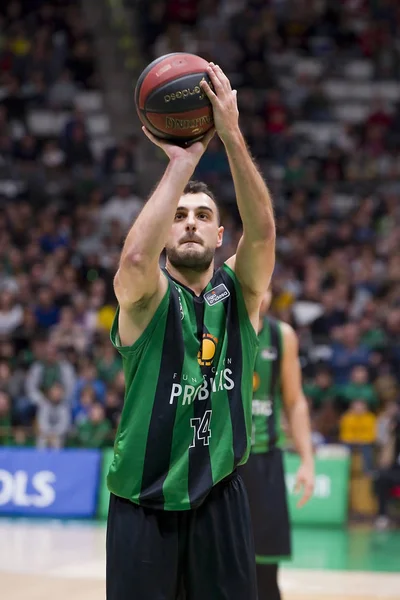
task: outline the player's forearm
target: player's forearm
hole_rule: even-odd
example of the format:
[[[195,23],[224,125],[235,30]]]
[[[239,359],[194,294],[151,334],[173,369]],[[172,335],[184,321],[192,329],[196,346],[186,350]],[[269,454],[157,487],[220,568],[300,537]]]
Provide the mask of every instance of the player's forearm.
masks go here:
[[[249,152],[241,132],[238,130],[227,139],[223,140],[227,154],[234,183],[238,206],[246,238],[255,242],[275,239],[275,221],[272,200],[268,189]]]
[[[126,260],[136,263],[147,263],[157,261],[165,245],[173,223],[178,203],[185,187],[193,173],[196,164],[189,161],[177,160],[171,160],[164,174],[157,187],[145,205],[126,237],[121,256],[122,263]]]
[[[313,463],[313,453],[309,412],[306,400],[303,395],[299,400],[292,405],[287,414],[290,429],[293,439],[295,447],[301,458],[302,462],[307,463]]]

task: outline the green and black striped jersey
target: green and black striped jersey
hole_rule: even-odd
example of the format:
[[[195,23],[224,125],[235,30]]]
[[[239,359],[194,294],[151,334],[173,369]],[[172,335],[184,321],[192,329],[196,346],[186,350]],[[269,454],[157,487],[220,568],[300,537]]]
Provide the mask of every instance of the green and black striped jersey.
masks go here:
[[[253,371],[258,345],[258,339],[247,313],[240,285],[234,272],[225,264],[214,273],[212,279],[200,296],[196,296],[190,289],[176,281],[165,271],[168,281],[168,289],[149,325],[139,339],[130,347],[120,347],[118,332],[118,311],[115,317],[111,332],[111,340],[122,356],[126,385],[125,402],[114,446],[114,458],[108,474],[108,487],[111,492],[139,504],[156,509],[173,510],[187,510],[199,505],[213,486],[231,473],[237,466],[246,462],[251,446],[251,404]]]
[[[259,348],[256,360],[253,381],[252,422],[252,453],[265,453],[272,449],[281,442],[282,433],[281,426],[282,397],[281,392],[281,366],[283,351],[283,339],[280,321],[265,316],[262,328],[259,334]]]

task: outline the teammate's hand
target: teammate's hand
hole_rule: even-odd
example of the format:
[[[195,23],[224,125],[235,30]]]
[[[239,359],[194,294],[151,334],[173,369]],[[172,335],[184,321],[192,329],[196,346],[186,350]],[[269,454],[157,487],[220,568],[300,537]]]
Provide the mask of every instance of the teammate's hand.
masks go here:
[[[303,492],[301,497],[297,504],[297,507],[300,508],[306,504],[311,497],[313,493],[314,487],[314,468],[313,464],[302,463],[297,473],[296,477],[295,492],[298,493]]]
[[[201,80],[200,85],[209,98],[213,108],[214,123],[219,136],[224,143],[228,142],[230,137],[236,135],[239,130],[239,114],[237,102],[237,91],[232,89],[229,80],[220,67],[210,62],[207,71],[212,83],[215,93],[205,80]]]
[[[157,146],[161,148],[166,154],[170,160],[178,159],[183,160],[188,160],[196,165],[205,151],[208,145],[215,133],[215,129],[214,127],[209,131],[205,135],[202,139],[186,147],[183,147],[173,144],[167,140],[160,139],[153,135],[146,127],[141,128],[150,141],[151,141]]]

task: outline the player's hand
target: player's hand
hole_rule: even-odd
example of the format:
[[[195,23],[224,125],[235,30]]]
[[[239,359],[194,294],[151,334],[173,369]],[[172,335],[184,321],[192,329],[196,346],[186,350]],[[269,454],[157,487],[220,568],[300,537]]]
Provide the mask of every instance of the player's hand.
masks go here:
[[[214,127],[204,135],[202,139],[188,146],[184,147],[173,144],[167,140],[164,140],[153,135],[145,126],[141,128],[150,141],[163,150],[170,160],[186,160],[192,163],[195,167],[205,151],[208,145],[215,133],[215,129]]]
[[[314,467],[312,463],[302,463],[298,471],[296,476],[295,493],[299,493],[302,492],[302,496],[298,502],[296,507],[300,508],[306,504],[311,497],[313,493],[315,476],[314,475]]]
[[[200,81],[200,85],[209,98],[213,108],[214,123],[219,136],[224,143],[228,142],[230,138],[238,133],[239,129],[239,114],[237,102],[237,91],[232,89],[229,80],[220,67],[210,62],[207,71],[215,91],[214,92],[205,80]]]

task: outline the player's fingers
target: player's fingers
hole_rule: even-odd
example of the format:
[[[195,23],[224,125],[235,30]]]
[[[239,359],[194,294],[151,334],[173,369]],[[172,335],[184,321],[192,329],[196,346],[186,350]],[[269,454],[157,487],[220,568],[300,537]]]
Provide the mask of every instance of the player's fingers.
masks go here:
[[[300,508],[306,504],[309,500],[311,498],[313,491],[313,485],[311,484],[306,484],[304,487],[304,492],[302,496],[297,505],[298,508]]]
[[[158,146],[161,146],[160,141],[160,140],[155,137],[147,128],[143,126],[142,129],[142,130],[144,133],[148,138],[151,141]]]
[[[295,484],[294,488],[294,492],[297,494],[300,493],[300,492],[302,488],[302,482],[300,478],[297,478]]]
[[[215,64],[213,67],[213,63],[210,63],[209,67],[208,67],[207,71],[212,83],[215,90],[217,96],[226,91],[225,87],[220,79],[219,75],[215,69]]]
[[[203,91],[205,92],[213,106],[216,103],[217,99],[217,97],[213,90],[212,90],[210,86],[204,78],[202,81],[201,79],[200,85]]]
[[[220,67],[219,65],[213,65],[214,72],[216,73],[221,83],[227,91],[231,91],[231,86],[230,82],[228,78]]]

